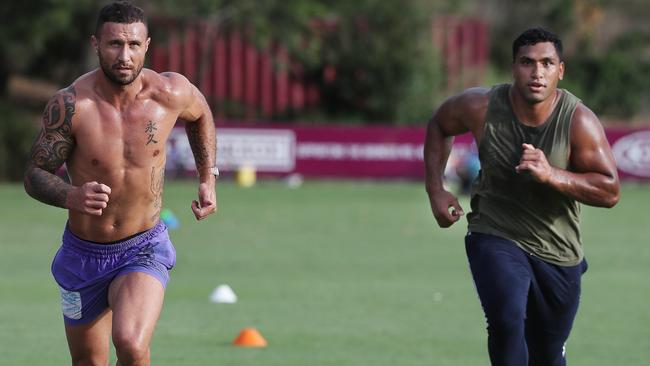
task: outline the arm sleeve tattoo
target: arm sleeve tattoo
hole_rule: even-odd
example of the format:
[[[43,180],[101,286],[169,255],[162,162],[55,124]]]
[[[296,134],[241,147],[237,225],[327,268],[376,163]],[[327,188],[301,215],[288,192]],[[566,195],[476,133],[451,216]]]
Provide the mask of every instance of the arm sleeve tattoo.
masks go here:
[[[205,172],[215,164],[216,157],[215,155],[216,145],[214,141],[214,137],[213,127],[207,124],[213,121],[208,121],[206,117],[205,121],[199,121],[186,123],[185,128],[189,143],[194,156],[197,171],[201,174]]]
[[[64,207],[67,194],[73,187],[54,174],[57,169],[66,161],[74,147],[74,138],[72,134],[72,118],[75,112],[76,95],[74,87],[71,86],[53,96],[47,105],[43,115],[41,129],[32,146],[31,155],[26,167],[24,183],[27,194],[42,202],[55,206]]]

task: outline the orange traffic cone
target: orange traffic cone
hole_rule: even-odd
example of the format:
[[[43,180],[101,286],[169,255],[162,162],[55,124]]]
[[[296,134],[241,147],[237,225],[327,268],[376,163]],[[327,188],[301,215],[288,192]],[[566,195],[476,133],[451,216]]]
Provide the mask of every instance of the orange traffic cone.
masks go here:
[[[234,345],[244,347],[267,347],[267,342],[258,331],[257,329],[253,328],[243,328],[240,332],[236,339],[233,342]]]

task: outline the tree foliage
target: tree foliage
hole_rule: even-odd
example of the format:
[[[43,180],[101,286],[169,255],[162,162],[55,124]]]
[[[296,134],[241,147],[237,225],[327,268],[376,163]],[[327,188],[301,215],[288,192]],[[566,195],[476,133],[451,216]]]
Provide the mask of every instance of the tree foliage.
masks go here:
[[[513,39],[525,29],[535,26],[543,26],[555,32],[562,38],[565,45],[565,60],[566,66],[565,79],[560,86],[569,89],[581,98],[590,108],[603,117],[620,120],[629,119],[639,113],[650,98],[650,89],[644,81],[650,79],[650,55],[648,51],[650,32],[637,29],[631,24],[627,25],[617,37],[610,41],[606,42],[599,38],[603,28],[608,26],[608,14],[612,14],[631,21],[642,17],[644,7],[643,2],[635,0],[613,1],[609,0],[589,1],[563,0],[550,0],[541,2],[533,0],[493,0],[504,12],[503,16],[495,19],[492,25],[492,60],[504,74],[508,74],[512,58],[511,44]]]
[[[190,19],[218,20],[220,28],[244,28],[255,43],[264,46],[275,40],[288,49],[293,59],[299,60],[308,78],[320,85],[322,108],[317,114],[320,119],[390,123],[401,119],[413,122],[421,122],[422,118],[430,113],[434,97],[435,59],[426,59],[432,56],[430,28],[432,8],[428,2],[415,0],[392,1],[362,0],[357,1],[335,0],[325,2],[310,0],[198,0],[188,6],[169,0],[156,3],[158,14],[173,14]],[[327,70],[336,72],[332,78],[325,77]],[[419,109],[427,111],[423,113],[412,113]],[[292,116],[300,120],[305,116]]]
[[[647,80],[650,80],[650,54],[647,53],[650,42],[650,34],[634,33],[625,33],[616,39],[606,52],[599,52],[584,46],[573,56],[568,65],[566,84],[575,89],[586,103],[597,113],[614,119],[629,119],[644,107],[643,102],[650,97],[650,90],[647,86]]]
[[[4,19],[0,19],[0,59],[0,96],[5,94],[8,74],[19,73],[52,80],[60,81],[71,78],[74,72],[78,72],[79,65],[83,62],[83,52],[85,48],[79,46],[87,42],[91,32],[98,4],[91,0],[31,0],[29,1],[5,1],[0,3],[0,13]]]
[[[0,113],[3,117],[3,121],[0,124],[0,181],[9,180],[17,181],[22,179],[22,174],[30,152],[31,143],[37,131],[36,124],[31,122],[35,119],[34,115],[18,110],[5,101],[0,100]]]
[[[325,106],[329,115],[357,115],[360,120],[383,123],[394,122],[401,117],[410,118],[415,115],[406,113],[404,104],[410,104],[411,108],[416,104],[412,98],[425,97],[427,106],[418,105],[426,110],[426,116],[431,112],[434,83],[432,71],[434,60],[426,60],[431,54],[432,48],[430,31],[431,19],[431,11],[426,11],[414,1],[359,1],[355,2],[339,1],[333,3],[337,16],[338,28],[324,36],[322,58],[324,65],[332,65],[337,72],[337,77],[332,83],[324,83]]]
[[[197,0],[190,2],[171,0],[135,0],[149,16],[182,19],[189,22],[200,19],[224,29],[233,28],[244,30],[249,38],[263,48],[276,40],[289,50],[292,58],[299,61],[306,76],[321,87],[322,107],[311,115],[323,121],[331,120],[373,123],[422,123],[435,105],[443,98],[438,55],[431,49],[430,18],[438,11],[459,14],[467,12],[469,1],[447,3],[422,0],[385,1],[379,0],[328,0]],[[5,95],[7,76],[16,73],[49,80],[63,86],[86,70],[87,43],[100,7],[109,1],[79,0],[31,0],[27,2],[8,1],[0,3],[0,58],[0,96]],[[602,51],[586,46],[572,49],[569,55],[566,85],[571,87],[597,111],[618,116],[629,116],[641,108],[648,89],[642,82],[648,75],[648,56],[639,56],[647,53],[647,36],[635,36],[632,32]],[[575,4],[592,4],[588,1],[564,0],[489,0],[482,9],[498,9],[498,15],[491,18],[491,61],[507,76],[511,59],[511,42],[523,29],[533,26],[545,26],[558,32],[565,39],[581,36],[580,28],[583,24]],[[626,0],[619,8],[643,9],[643,0]],[[612,1],[599,0],[594,6],[618,4]],[[301,121],[311,116],[305,114],[289,116]]]

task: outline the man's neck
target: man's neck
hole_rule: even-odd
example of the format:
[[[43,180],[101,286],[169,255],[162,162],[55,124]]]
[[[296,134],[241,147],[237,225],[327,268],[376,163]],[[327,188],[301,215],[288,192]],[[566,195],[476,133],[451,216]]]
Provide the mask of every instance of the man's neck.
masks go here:
[[[105,101],[119,109],[133,102],[138,94],[143,88],[143,76],[141,72],[132,83],[122,85],[114,82],[107,78],[99,68],[97,71],[97,77],[95,85],[95,89],[97,92],[99,97],[105,100]]]
[[[536,103],[532,103],[526,100],[510,87],[508,94],[513,111],[518,120],[525,125],[535,127],[544,123],[551,114],[554,109],[559,98],[559,91],[556,89],[548,99]]]

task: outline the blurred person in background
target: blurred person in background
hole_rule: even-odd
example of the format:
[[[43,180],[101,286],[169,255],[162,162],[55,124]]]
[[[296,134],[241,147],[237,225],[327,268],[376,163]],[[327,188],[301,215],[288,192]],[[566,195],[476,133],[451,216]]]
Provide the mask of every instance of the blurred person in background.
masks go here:
[[[68,220],[63,236],[63,242],[53,261],[52,272],[60,288],[63,317],[73,365],[104,365],[108,363],[111,336],[120,365],[148,365],[150,361],[150,341],[162,308],[169,271],[175,264],[175,251],[164,224],[160,219],[166,154],[165,145],[172,129],[178,119],[186,121],[186,130],[199,174],[198,201],[192,201],[191,208],[198,221],[217,211],[216,190],[216,138],[212,115],[203,95],[182,75],[174,73],[157,73],[143,67],[150,40],[143,10],[126,2],[116,2],[101,9],[91,43],[101,66],[82,76],[53,96],[45,109],[40,132],[34,142],[24,181],[27,193],[41,202],[68,210]],[[70,179],[70,184],[56,176],[55,172],[65,163]]]
[[[601,125],[595,114],[568,91],[556,88],[564,73],[562,42],[556,35],[540,28],[524,31],[513,43],[512,83],[486,88],[471,88],[447,100],[436,110],[428,124],[425,146],[426,186],[433,214],[439,226],[445,228],[457,222],[464,213],[456,197],[444,189],[442,179],[454,136],[470,131],[478,146],[481,170],[472,190],[466,248],[470,268],[487,321],[489,355],[493,365],[533,365],[558,366],[566,364],[565,346],[578,308],[582,275],[587,269],[579,229],[579,203],[601,207],[613,207],[619,200],[619,183],[615,162]]]

